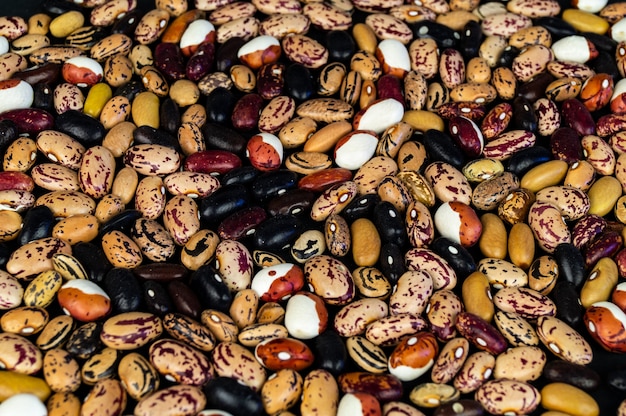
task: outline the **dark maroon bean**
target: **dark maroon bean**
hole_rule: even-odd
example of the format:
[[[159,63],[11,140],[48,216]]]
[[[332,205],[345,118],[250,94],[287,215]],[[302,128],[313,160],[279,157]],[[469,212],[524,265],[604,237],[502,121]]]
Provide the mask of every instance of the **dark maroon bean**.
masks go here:
[[[483,39],[483,35],[481,26],[479,22],[472,20],[470,20],[464,27],[462,31],[460,32],[459,49],[464,58],[468,60],[478,55],[478,52]]]
[[[244,131],[248,131],[257,127],[261,111],[264,104],[263,98],[259,95],[255,93],[250,93],[241,97],[234,106],[231,118],[232,125],[236,129]]]
[[[586,274],[585,269],[585,260],[580,250],[570,243],[562,243],[557,246],[553,254],[559,268],[559,279],[571,282],[575,287],[580,288],[584,282]]]
[[[262,66],[259,70],[257,76],[257,91],[264,99],[269,100],[277,96],[282,94],[285,82],[284,76],[285,70],[285,66],[280,63],[270,63]]]
[[[298,216],[301,215],[310,215],[310,209],[316,197],[314,193],[309,191],[298,189],[292,189],[272,198],[267,203],[267,211],[272,216],[289,214]]]
[[[435,40],[439,49],[442,50],[448,48],[452,48],[456,49],[458,43],[460,39],[459,33],[448,27],[442,24],[427,20],[423,20],[409,25],[410,26],[415,38],[425,38],[423,37],[431,38]]]
[[[356,53],[356,45],[354,39],[347,31],[341,30],[333,30],[326,33],[325,40],[325,44],[329,52],[329,61],[341,62],[345,64],[350,62],[351,57]]]
[[[124,34],[132,38],[134,35],[135,30],[142,16],[141,12],[138,10],[133,10],[126,13],[116,19],[111,29],[111,33],[116,34]]]
[[[246,207],[251,203],[251,197],[248,191],[244,185],[239,184],[235,184],[222,187],[208,197],[201,200],[199,209],[202,223],[206,224],[210,228],[217,225],[225,218],[233,213]]]
[[[462,169],[462,168],[466,162],[466,158],[460,148],[455,143],[453,139],[447,134],[438,130],[430,129],[423,134],[423,143],[427,153],[431,162],[442,161],[452,165],[453,166],[458,169]]]
[[[203,126],[202,131],[203,135],[208,148],[230,152],[242,157],[244,156],[248,140],[238,132],[225,126],[213,123],[207,123]]]
[[[530,101],[522,97],[517,97],[512,101],[513,116],[511,120],[511,126],[515,129],[525,130],[533,132],[536,132],[538,123],[536,114]]]
[[[184,162],[184,170],[193,172],[197,172],[213,174],[224,174],[242,165],[241,159],[234,153],[222,150],[207,150],[194,153],[187,157]]]
[[[556,79],[548,72],[542,72],[534,77],[530,80],[524,83],[519,86],[517,92],[518,96],[522,97],[533,103],[538,99],[545,96],[545,93],[547,86]]]
[[[541,146],[533,146],[519,151],[512,155],[507,164],[505,169],[521,178],[527,171],[540,164],[552,159],[551,151]]]
[[[103,281],[106,275],[113,267],[106,257],[106,255],[100,245],[81,242],[73,246],[73,255],[85,269],[90,280],[96,283],[99,283]]]
[[[449,103],[444,103],[437,107],[437,113],[443,118],[449,120],[455,117],[462,116],[467,118],[473,121],[478,122],[484,118],[486,113],[486,106],[472,102],[447,102]]]
[[[288,249],[301,233],[304,232],[305,228],[301,220],[297,217],[293,215],[278,215],[280,216],[271,217],[267,219],[258,226],[254,235],[252,244],[256,249],[275,250]]]
[[[389,74],[385,74],[379,78],[376,84],[377,96],[378,99],[384,99],[391,98],[395,99],[404,105],[405,105],[402,82],[399,78],[394,75]]]
[[[18,236],[17,241],[20,246],[24,245],[34,240],[51,236],[52,230],[56,222],[56,220],[51,210],[45,205],[32,207],[23,215],[22,227]]]
[[[180,124],[180,110],[175,101],[168,97],[161,101],[159,112],[159,130],[163,130],[172,135],[177,135]],[[180,149],[180,146],[177,140],[175,140],[175,145],[169,147]]]
[[[476,123],[465,117],[459,116],[454,116],[449,121],[449,129],[450,135],[458,147],[468,158],[473,159],[477,157],[482,153],[483,147],[483,135]]]
[[[232,214],[223,220],[218,227],[217,231],[221,239],[239,240],[250,236],[255,233],[257,226],[267,218],[267,215],[264,209],[258,206],[247,207]]]
[[[65,346],[65,350],[74,356],[83,359],[87,359],[102,348],[102,344],[100,338],[100,334],[102,330],[102,323],[98,322],[91,322],[82,325],[77,328],[71,333]]]
[[[591,135],[596,133],[594,120],[588,109],[578,100],[574,98],[574,99],[565,100],[562,104],[561,112],[562,116],[563,124],[568,126],[575,130],[580,136]]]
[[[229,69],[234,65],[240,63],[238,56],[238,51],[246,42],[244,39],[236,37],[232,37],[218,47],[215,57],[216,69],[222,72],[229,73]]]
[[[186,284],[182,281],[178,280],[174,280],[167,284],[167,291],[175,307],[176,311],[184,315],[194,318],[198,318],[203,309],[197,294]]]
[[[572,244],[582,250],[587,244],[589,242],[607,228],[607,221],[603,218],[595,214],[591,214],[583,217],[577,221],[572,230]]]
[[[403,387],[402,383],[398,378],[391,374],[375,374],[361,371],[359,372],[350,372],[339,375],[338,382],[343,393],[356,393],[358,392],[370,394],[381,402],[387,402],[401,399],[403,394]]]
[[[52,84],[58,82],[61,72],[61,64],[49,62],[42,65],[28,68],[25,70],[13,74],[12,78],[22,80],[27,82],[31,85],[42,83]]]
[[[11,110],[0,113],[0,122],[5,120],[13,122],[17,128],[19,134],[27,134],[32,137],[36,137],[39,132],[52,129],[55,123],[54,116],[49,112],[45,110],[36,108],[27,108],[25,109],[21,109]]]
[[[120,231],[125,234],[130,235],[133,226],[138,219],[142,218],[142,214],[140,211],[132,209],[128,209],[114,216],[110,219],[103,223],[99,231],[101,237],[102,236],[111,231],[115,230]]]
[[[576,29],[567,22],[560,18],[554,17],[541,17],[534,20],[535,25],[539,25],[544,27],[550,32],[552,36],[554,41],[564,37],[569,36],[576,35],[577,33]]]
[[[190,275],[189,284],[190,288],[196,293],[203,307],[218,310],[225,313],[228,313],[232,300],[232,296],[228,287],[224,282],[217,270],[210,265],[204,265]]]
[[[314,354],[316,366],[327,371],[336,376],[340,374],[345,370],[348,360],[348,354],[344,342],[337,332],[331,329],[328,329],[314,338],[312,349]]]
[[[162,262],[158,263],[142,264],[131,270],[135,276],[141,280],[145,281],[152,280],[150,281],[168,282],[180,280],[184,279],[188,275],[188,270],[182,265],[174,263],[169,263]]]
[[[432,250],[444,259],[454,270],[458,278],[465,278],[476,270],[476,264],[471,254],[466,248],[459,244],[444,237],[439,237],[434,240],[430,246],[431,251]]]
[[[255,178],[251,186],[252,194],[258,201],[265,201],[269,199],[282,194],[297,187],[299,178],[297,173],[284,169],[280,169],[278,170],[264,173]]]
[[[298,102],[305,101],[312,97],[315,91],[315,83],[312,75],[308,68],[298,63],[294,63],[287,67],[284,73],[284,80],[287,92],[288,95]]]
[[[223,87],[218,87],[209,93],[206,101],[207,119],[208,122],[223,124],[230,122],[230,117],[236,102],[236,99],[233,93],[229,90]]]
[[[166,77],[170,81],[181,79],[185,77],[185,65],[181,49],[176,43],[160,43],[155,47],[154,54],[154,59],[155,65]]]
[[[407,235],[403,217],[394,206],[394,205],[387,201],[382,201],[376,205],[373,211],[373,221],[378,231],[383,243],[393,243],[397,244],[401,247],[407,246],[408,242],[408,237]]]
[[[143,301],[146,306],[147,311],[159,316],[164,316],[165,314],[174,312],[174,306],[167,291],[162,284],[156,281],[152,281],[148,280],[143,282],[141,285],[142,287]]]
[[[381,247],[378,266],[382,274],[393,284],[397,283],[398,279],[406,272],[406,267],[404,259],[404,251],[396,244],[391,242],[382,245]]]
[[[580,388],[587,391],[591,391],[597,389],[601,383],[600,375],[594,370],[588,366],[573,363],[568,361],[558,359],[556,360],[548,361],[545,365],[542,374],[551,382],[563,382]]]
[[[561,127],[552,134],[550,140],[550,146],[552,154],[555,159],[563,160],[570,164],[583,159],[583,151],[579,135],[575,130],[569,127]]]
[[[114,268],[107,273],[102,284],[103,288],[111,299],[112,308],[115,313],[121,313],[134,311],[138,311],[142,305],[143,295],[141,286],[133,274],[129,269],[118,268]]]
[[[570,282],[563,280],[557,282],[550,294],[550,298],[554,301],[556,308],[556,317],[562,320],[572,327],[577,327],[582,321],[584,310],[580,302],[576,287]]]
[[[478,316],[468,312],[462,312],[457,315],[456,328],[461,335],[466,338],[475,346],[481,350],[487,351],[495,355],[502,353],[507,349],[507,344],[506,340],[496,328]]]
[[[234,378],[218,376],[210,380],[203,386],[203,390],[206,396],[208,407],[223,410],[235,416],[255,416],[264,414],[263,404],[260,396],[249,387],[239,382]]]
[[[187,78],[194,82],[198,81],[211,71],[215,60],[215,45],[211,42],[202,42],[194,53],[189,59],[185,68],[186,72]]]
[[[623,244],[621,234],[615,231],[609,230],[601,233],[590,242],[589,242],[584,251],[584,259],[585,265],[589,268],[593,267],[597,261],[604,257],[612,257],[622,248]]]

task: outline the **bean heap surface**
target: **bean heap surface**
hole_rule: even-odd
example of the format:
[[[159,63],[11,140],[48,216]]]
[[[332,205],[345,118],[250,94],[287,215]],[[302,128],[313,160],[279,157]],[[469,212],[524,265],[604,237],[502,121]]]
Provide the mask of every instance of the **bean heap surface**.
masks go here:
[[[516,0],[497,2],[474,0],[79,0],[28,1],[28,8],[0,14],[0,416],[14,415],[223,415],[385,415],[626,415],[626,2],[600,0]]]

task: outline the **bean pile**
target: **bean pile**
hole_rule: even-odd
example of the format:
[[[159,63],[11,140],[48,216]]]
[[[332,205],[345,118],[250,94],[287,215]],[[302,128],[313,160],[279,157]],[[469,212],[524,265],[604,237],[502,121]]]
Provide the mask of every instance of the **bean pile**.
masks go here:
[[[512,0],[504,3],[473,0],[330,0],[326,2],[290,0],[82,0],[45,0],[35,16],[0,16],[0,366],[0,416],[13,415],[369,415],[626,415],[626,127],[626,3],[601,0]]]

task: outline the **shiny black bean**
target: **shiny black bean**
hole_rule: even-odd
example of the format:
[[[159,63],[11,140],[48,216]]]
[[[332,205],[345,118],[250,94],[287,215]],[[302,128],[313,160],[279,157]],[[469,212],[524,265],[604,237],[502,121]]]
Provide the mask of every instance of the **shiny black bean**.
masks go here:
[[[429,162],[440,161],[448,163],[458,169],[462,169],[466,161],[464,154],[449,135],[438,130],[430,129],[423,134],[423,143],[429,158]]]
[[[603,51],[612,55],[614,54],[618,43],[610,37],[597,34],[598,33],[586,32],[579,33],[594,44],[593,45],[600,51]]]
[[[403,217],[394,206],[394,205],[387,201],[382,201],[374,207],[373,214],[373,222],[377,229],[383,243],[392,243],[397,244],[401,247],[405,247],[408,243],[408,237],[407,235]]]
[[[164,130],[154,128],[146,125],[142,125],[134,130],[133,133],[134,144],[155,144],[164,146],[178,150],[180,150],[180,146],[176,137]]]
[[[380,254],[378,264],[380,270],[387,279],[393,284],[397,283],[398,279],[406,272],[406,268],[404,258],[404,252],[396,243],[386,243],[381,246]]]
[[[201,200],[199,206],[201,222],[205,224],[210,228],[220,223],[223,219],[236,212],[250,205],[251,197],[246,187],[240,184],[235,184],[222,187],[208,197]]]
[[[562,243],[557,246],[553,254],[559,268],[559,279],[572,283],[576,288],[580,289],[584,282],[586,277],[585,264],[585,259],[579,249],[570,243]]]
[[[606,379],[607,384],[616,390],[622,392],[626,392],[626,367],[619,367],[621,368],[616,368],[608,372]]]
[[[264,411],[263,404],[260,396],[249,387],[233,378],[220,376],[212,379],[204,385],[203,390],[207,399],[207,407],[223,410],[235,416],[250,416],[263,415]]]
[[[175,308],[172,301],[169,296],[168,292],[162,284],[156,281],[147,280],[141,283],[143,302],[146,306],[146,310],[149,312],[159,316],[163,316],[168,313],[174,312]]]
[[[7,148],[19,135],[18,128],[14,122],[10,120],[0,120],[0,154],[4,155]]]
[[[101,236],[111,231],[115,230],[120,231],[125,234],[130,235],[133,226],[136,220],[140,219],[143,215],[140,211],[132,209],[128,209],[114,216],[106,222],[101,225],[100,232]]]
[[[220,184],[223,186],[233,185],[237,184],[246,185],[250,184],[262,173],[252,166],[240,166],[242,167],[235,168],[226,173],[220,177]]]
[[[415,38],[431,38],[435,40],[440,50],[448,48],[456,48],[460,38],[460,34],[454,30],[442,24],[427,20],[423,20],[412,24],[410,24],[412,30]]]
[[[518,56],[520,51],[518,48],[511,46],[507,46],[500,55],[497,60],[498,66],[506,67],[507,68],[511,68],[514,59]]]
[[[124,34],[132,38],[134,35],[135,30],[141,19],[142,15],[139,10],[135,10],[128,12],[123,15],[118,17],[112,26],[111,33],[116,34]]]
[[[558,359],[546,362],[543,371],[543,375],[551,382],[563,382],[580,388],[587,391],[591,391],[597,389],[600,385],[602,381],[599,374],[595,370],[588,366],[577,364],[563,360]]]
[[[366,194],[355,197],[342,211],[342,215],[348,223],[350,223],[359,218],[370,218],[374,210],[374,208],[380,201],[380,197],[376,194]]]
[[[56,222],[56,221],[52,212],[46,205],[39,205],[31,208],[24,214],[22,224],[23,224],[17,239],[18,245],[23,245],[34,240],[51,236],[52,230]]]
[[[180,126],[180,110],[178,105],[172,99],[168,97],[163,100],[160,105],[159,128],[162,129],[172,135],[177,135],[178,129]],[[176,141],[176,146],[179,147],[177,139]]]
[[[552,159],[551,151],[541,146],[534,146],[515,153],[508,161],[506,166],[506,170],[520,177],[530,169],[542,163]]]
[[[100,245],[89,243],[80,242],[73,246],[72,254],[86,270],[89,280],[98,283],[102,282],[107,274],[113,267],[106,256]]]
[[[136,311],[142,306],[143,295],[141,286],[133,274],[129,269],[119,268],[114,268],[107,273],[102,284],[103,288],[111,299],[112,308],[115,313],[120,313]]]
[[[127,83],[117,88],[114,93],[114,96],[122,96],[128,99],[131,103],[138,94],[147,90],[140,80],[133,78]]]
[[[297,101],[305,101],[312,97],[315,91],[315,85],[313,77],[309,69],[302,65],[296,63],[287,67],[284,73],[285,86],[286,86],[288,95]]]
[[[217,87],[207,97],[206,103],[207,117],[208,122],[223,124],[230,122],[230,117],[237,100],[233,93],[229,90],[222,87]]]
[[[82,9],[79,5],[72,2],[68,2],[64,0],[46,0],[42,2],[40,7],[46,12],[53,15],[59,15],[71,11],[82,11]]]
[[[47,83],[38,83],[33,85],[33,107],[41,109],[52,112],[54,111],[54,103],[53,88]]]
[[[329,52],[329,61],[341,62],[347,64],[356,51],[356,45],[354,39],[347,31],[339,30],[335,30],[327,32],[325,39],[325,43]]]
[[[459,48],[464,57],[468,60],[474,57],[478,56],[478,52],[483,39],[482,29],[480,23],[472,20],[468,22],[460,33]]]
[[[247,143],[247,139],[238,132],[233,129],[222,125],[208,122],[203,126],[202,131],[204,138],[208,148],[228,151],[236,154],[239,156],[244,156],[245,154]]]
[[[2,242],[1,244],[0,242],[0,267],[5,267],[10,257],[14,250],[14,248],[8,246],[6,243]]]
[[[189,284],[190,288],[196,293],[203,307],[218,310],[227,313],[232,302],[232,295],[217,270],[210,265],[204,265],[190,275]]]
[[[94,145],[100,145],[106,133],[106,129],[99,121],[80,111],[74,110],[68,110],[57,117],[55,121],[56,129],[71,136],[87,147],[91,147]]]
[[[348,359],[347,351],[344,343],[342,339],[336,331],[328,329],[316,337],[315,337],[312,348],[316,362],[316,367],[323,369],[336,376],[342,373],[346,367]]]
[[[556,317],[562,320],[572,327],[577,327],[582,322],[582,318],[584,311],[579,299],[578,293],[575,286],[570,282],[562,280],[557,282],[554,288],[550,293],[550,298],[554,301],[556,308]]]
[[[255,178],[255,179],[252,183],[251,189],[253,197],[260,201],[265,201],[269,199],[280,195],[292,189],[296,188],[299,178],[297,173],[286,169],[282,169],[264,173]]]
[[[433,242],[430,247],[433,251],[443,258],[454,270],[458,278],[463,279],[476,270],[476,264],[471,254],[466,248],[459,244],[444,237],[438,237]]]
[[[555,41],[561,38],[569,36],[576,35],[577,33],[576,29],[569,24],[569,23],[558,17],[541,17],[534,20],[534,24],[538,26],[542,26],[548,30],[552,36],[554,42]]]
[[[616,82],[622,78],[615,62],[614,55],[605,51],[600,50],[598,56],[592,60],[587,63],[596,73],[601,74],[599,73],[609,74],[613,79]]]
[[[303,222],[297,217],[293,215],[281,215],[268,218],[257,227],[252,239],[252,244],[256,249],[277,250],[285,249],[289,247],[305,229]]]

